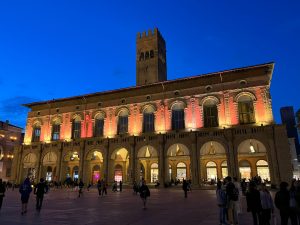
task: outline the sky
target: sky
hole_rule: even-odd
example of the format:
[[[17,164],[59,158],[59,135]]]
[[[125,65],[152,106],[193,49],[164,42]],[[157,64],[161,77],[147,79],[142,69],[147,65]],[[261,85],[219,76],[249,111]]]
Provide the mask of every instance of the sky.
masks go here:
[[[11,124],[25,127],[28,110],[20,104],[37,101],[48,100],[128,87],[135,86],[135,70],[136,38],[137,32],[142,32],[157,27],[166,41],[167,49],[167,62],[168,80],[270,62],[276,62],[271,85],[271,92],[274,118],[277,123],[281,123],[279,109],[284,106],[293,106],[296,112],[300,107],[299,95],[300,81],[299,62],[300,56],[300,1],[267,1],[234,1],[228,0],[210,1],[194,0],[188,1],[177,0],[101,1],[96,0],[80,1],[72,0],[26,1],[2,0],[0,4],[0,121],[9,120]]]

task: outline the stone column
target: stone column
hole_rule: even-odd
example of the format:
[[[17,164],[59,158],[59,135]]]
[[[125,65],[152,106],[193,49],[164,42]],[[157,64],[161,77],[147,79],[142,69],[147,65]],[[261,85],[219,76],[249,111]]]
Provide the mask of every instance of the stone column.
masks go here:
[[[85,159],[85,152],[86,144],[85,140],[82,144],[82,142],[80,143],[79,156],[80,160],[79,165],[79,179],[85,180],[84,179],[84,173],[83,169],[84,171]]]
[[[35,182],[39,182],[39,181],[42,176],[42,157],[44,146],[43,144],[40,144],[40,151],[37,158],[38,158],[38,162],[37,163],[38,167],[38,171],[36,172],[38,172],[38,176],[36,177]]]
[[[159,148],[158,152],[159,152],[158,158],[159,170],[159,181],[163,186],[167,181],[168,183],[168,164],[165,148],[165,136],[163,135],[159,135]]]
[[[58,153],[56,167],[57,168],[56,173],[57,181],[61,181],[61,172],[62,162],[63,154],[62,156],[63,148],[63,143],[61,143],[60,150],[59,148]]]
[[[132,138],[134,138],[133,143],[130,144],[130,156],[129,160],[130,172],[129,180],[127,180],[131,183],[133,183],[135,180],[135,171],[134,173],[136,166],[136,160],[137,162],[136,156],[135,141],[135,137]]]
[[[197,152],[198,154],[197,145],[197,139],[196,134],[191,134],[193,135],[192,140],[191,158],[191,169],[192,181],[193,185],[197,186],[199,185],[198,162],[198,157],[199,159]]]

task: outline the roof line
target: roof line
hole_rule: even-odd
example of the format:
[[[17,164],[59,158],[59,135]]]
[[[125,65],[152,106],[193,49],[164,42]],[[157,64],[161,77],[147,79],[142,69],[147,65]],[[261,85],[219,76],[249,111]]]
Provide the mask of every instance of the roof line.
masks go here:
[[[163,83],[163,84],[175,82],[182,80],[187,80],[197,78],[202,78],[210,76],[217,75],[219,76],[220,73],[228,73],[247,69],[256,68],[265,66],[270,65],[274,65],[274,62],[269,62],[267,63],[259,64],[251,66],[242,67],[231,69],[216,72],[212,72],[204,74],[195,75],[187,77],[180,78],[172,80],[157,82],[145,85],[136,86],[132,86],[130,87],[104,91],[81,95],[56,99],[43,101],[35,102],[24,104],[21,105],[27,107],[28,107],[41,104],[48,104],[53,102],[69,100],[74,99],[84,98],[100,94],[107,94],[122,91],[133,89],[138,89],[140,88],[154,86]]]

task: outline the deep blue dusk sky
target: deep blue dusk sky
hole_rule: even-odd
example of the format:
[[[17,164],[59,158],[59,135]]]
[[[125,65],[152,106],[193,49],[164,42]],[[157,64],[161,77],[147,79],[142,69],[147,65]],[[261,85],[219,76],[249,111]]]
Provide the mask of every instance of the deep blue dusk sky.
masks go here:
[[[10,120],[12,124],[25,127],[27,110],[19,105],[29,102],[59,98],[127,87],[135,85],[135,41],[137,32],[157,27],[165,38],[167,47],[168,80],[194,75],[275,61],[275,68],[271,88],[274,115],[277,123],[280,123],[279,109],[283,106],[292,105],[296,112],[300,107],[299,99],[300,79],[300,1],[199,1],[148,1],[74,1],[6,1],[0,2],[0,121]]]

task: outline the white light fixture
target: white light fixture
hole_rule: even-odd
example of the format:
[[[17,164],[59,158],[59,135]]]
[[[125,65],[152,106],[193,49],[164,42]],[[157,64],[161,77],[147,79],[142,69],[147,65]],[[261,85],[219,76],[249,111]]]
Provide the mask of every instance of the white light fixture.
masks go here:
[[[253,145],[251,141],[251,138],[250,140],[250,144],[249,149],[250,147],[250,153],[255,153],[255,150]]]

